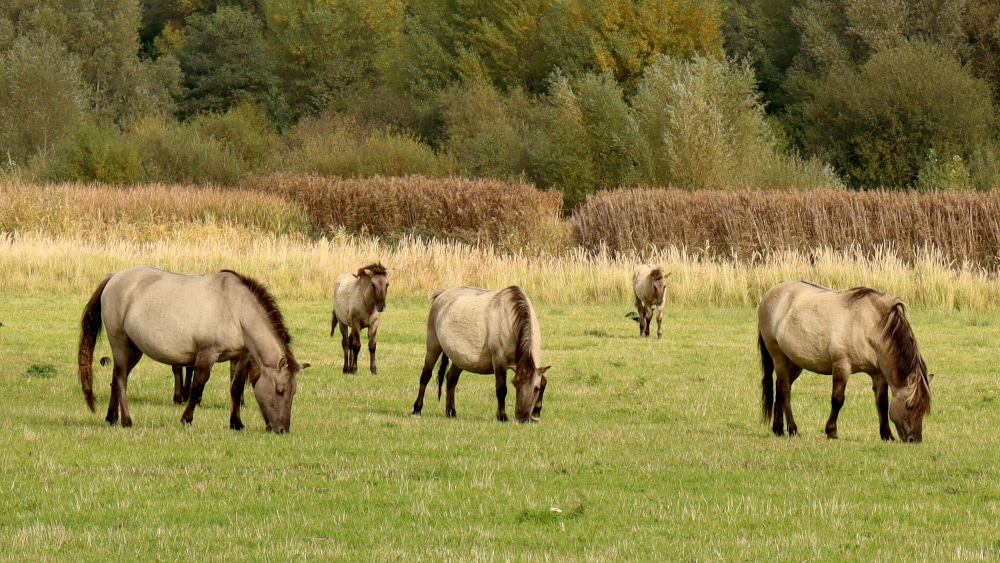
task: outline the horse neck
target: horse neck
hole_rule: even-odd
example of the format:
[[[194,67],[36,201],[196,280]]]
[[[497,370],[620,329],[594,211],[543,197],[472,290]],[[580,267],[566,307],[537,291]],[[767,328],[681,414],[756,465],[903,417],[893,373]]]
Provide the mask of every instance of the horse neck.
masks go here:
[[[287,347],[279,338],[266,312],[261,305],[253,299],[253,306],[244,308],[244,313],[241,319],[241,324],[245,341],[248,349],[263,365],[272,367],[277,366],[281,359],[287,355]]]
[[[359,286],[361,298],[366,310],[370,311],[374,310],[375,305],[374,290],[374,284],[371,276],[363,276],[359,278]]]
[[[908,363],[900,357],[903,353],[894,341],[890,339],[879,348],[878,365],[880,372],[885,376],[888,383],[894,390],[907,385],[909,376],[913,373],[918,373],[927,369],[920,370],[920,366],[923,362],[915,341],[910,336],[910,341],[904,344],[912,347],[912,362]]]

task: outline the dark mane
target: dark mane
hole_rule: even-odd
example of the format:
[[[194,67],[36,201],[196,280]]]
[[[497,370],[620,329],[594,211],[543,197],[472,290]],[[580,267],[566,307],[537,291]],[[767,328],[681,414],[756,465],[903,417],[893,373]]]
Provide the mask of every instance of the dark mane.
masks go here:
[[[355,275],[358,277],[361,277],[365,275],[365,269],[370,270],[374,276],[381,275],[388,275],[388,270],[379,262],[373,263],[363,267],[358,270]]]
[[[871,295],[881,296],[884,295],[883,293],[871,288],[865,287],[855,287],[845,291],[845,296],[848,302],[849,303],[860,300]]]
[[[284,321],[283,316],[278,307],[274,298],[269,292],[261,283],[254,279],[230,270],[222,270],[222,272],[233,274],[243,285],[247,287],[264,309],[271,324],[280,341],[283,343],[285,355],[292,358],[289,348],[291,341],[291,337]]]
[[[509,295],[508,305],[514,317],[513,332],[517,341],[515,355],[515,362],[517,366],[517,377],[536,369],[535,360],[532,355],[532,344],[533,338],[531,320],[531,304],[524,292],[517,286],[510,286],[502,291],[500,295]]]
[[[926,365],[921,355],[911,327],[906,317],[906,307],[901,301],[896,301],[886,313],[880,323],[881,332],[894,356],[895,368],[904,382],[910,375],[915,373],[922,379],[921,384],[915,394],[912,416],[922,415],[930,410],[930,399],[929,392],[923,391],[929,387]]]

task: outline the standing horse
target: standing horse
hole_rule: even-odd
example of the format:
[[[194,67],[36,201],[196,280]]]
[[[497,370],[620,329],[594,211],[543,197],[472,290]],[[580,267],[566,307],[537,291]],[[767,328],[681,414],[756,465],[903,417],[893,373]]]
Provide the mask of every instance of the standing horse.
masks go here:
[[[790,403],[791,386],[804,369],[832,376],[831,412],[826,425],[826,433],[829,439],[837,439],[837,418],[844,401],[845,388],[850,374],[861,372],[871,375],[879,419],[880,436],[884,440],[894,440],[887,421],[891,418],[902,441],[919,443],[922,439],[922,419],[931,407],[930,383],[933,375],[929,376],[910,325],[905,317],[905,305],[898,299],[869,288],[859,287],[844,291],[836,291],[806,282],[785,282],[774,287],[763,295],[758,309],[759,325],[758,344],[762,359],[762,414],[765,421],[773,417],[772,429],[775,435],[783,435],[783,417],[787,419],[788,435],[798,434]],[[891,405],[888,396],[889,387],[892,391]],[[772,371],[776,376],[776,385],[772,378]]]
[[[633,287],[640,328],[640,336],[648,337],[654,307],[658,308],[656,317],[658,328],[657,334],[658,339],[662,338],[662,322],[663,308],[665,304],[665,282],[670,273],[663,274],[662,268],[644,264],[636,267],[633,274]]]
[[[230,428],[243,430],[239,412],[251,358],[260,370],[260,379],[253,388],[268,429],[282,434],[289,429],[292,400],[297,388],[296,375],[309,364],[298,364],[289,348],[290,337],[280,311],[271,295],[257,281],[228,270],[204,276],[176,274],[153,268],[137,267],[109,275],[99,285],[84,309],[78,358],[82,389],[89,408],[95,410],[92,377],[93,353],[102,324],[106,327],[114,363],[112,389],[106,420],[111,424],[118,423],[120,410],[122,426],[132,426],[126,395],[128,375],[144,354],[171,366],[194,366],[194,376],[182,422],[190,425],[214,363],[230,360],[232,406]]]
[[[342,335],[342,345],[344,353],[343,373],[356,373],[358,356],[361,347],[360,334],[362,329],[368,328],[368,346],[370,357],[370,372],[376,375],[376,338],[381,313],[384,309],[386,296],[389,283],[388,278],[389,272],[379,262],[360,269],[356,274],[346,273],[340,275],[336,280],[334,292],[334,304],[330,336],[333,337],[338,324]]]
[[[494,374],[498,406],[496,417],[501,422],[509,420],[505,411],[505,399],[507,394],[506,375],[508,369],[514,366],[515,376],[511,381],[516,391],[515,418],[516,422],[539,421],[547,379],[544,374],[550,366],[538,367],[541,351],[539,325],[531,302],[519,287],[512,286],[502,290],[492,291],[471,287],[452,288],[435,294],[428,319],[425,360],[412,416],[420,416],[423,405],[425,390],[438,357],[442,357],[438,375],[438,399],[447,368],[446,416],[455,417],[455,389],[462,370],[480,374]],[[453,365],[448,368],[449,358]]]

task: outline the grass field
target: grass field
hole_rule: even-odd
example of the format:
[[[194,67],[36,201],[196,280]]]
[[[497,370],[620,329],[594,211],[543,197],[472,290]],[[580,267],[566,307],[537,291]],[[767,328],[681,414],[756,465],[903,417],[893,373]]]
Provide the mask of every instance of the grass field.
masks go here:
[[[755,309],[749,306],[722,307],[668,306],[662,341],[640,339],[623,303],[536,304],[543,331],[543,360],[552,365],[540,424],[496,424],[491,378],[464,373],[457,389],[458,419],[445,419],[442,404],[430,397],[420,420],[410,417],[422,359],[426,301],[393,298],[392,290],[379,334],[379,376],[368,375],[364,354],[358,376],[342,375],[339,339],[329,338],[329,304],[326,300],[281,299],[298,360],[313,363],[301,377],[289,435],[267,434],[251,395],[245,411],[246,432],[228,430],[227,366],[218,366],[191,427],[182,427],[168,368],[143,359],[130,382],[130,401],[135,428],[123,429],[104,424],[110,368],[96,368],[99,415],[86,410],[74,365],[79,316],[86,298],[82,292],[0,292],[0,393],[5,428],[0,434],[0,540],[6,560],[406,560],[826,560],[891,561],[994,560],[1000,557],[1000,476],[996,468],[1000,398],[996,350],[1000,337],[1000,313],[915,310],[910,316],[933,379],[934,406],[919,446],[880,442],[869,377],[852,377],[836,443],[826,440],[822,429],[829,410],[829,378],[806,374],[795,386],[793,396],[801,436],[776,439],[759,420],[759,362],[755,348]],[[102,336],[98,356],[108,349]]]

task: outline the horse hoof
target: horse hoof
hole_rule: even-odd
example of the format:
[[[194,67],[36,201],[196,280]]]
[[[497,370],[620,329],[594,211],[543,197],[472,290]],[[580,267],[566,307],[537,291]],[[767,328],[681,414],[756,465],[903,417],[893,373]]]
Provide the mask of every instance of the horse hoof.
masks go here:
[[[186,419],[182,417],[181,421],[184,426],[190,426],[192,423],[192,419]]]
[[[173,403],[177,405],[181,405],[186,401],[179,395],[175,395],[173,398]]]
[[[132,427],[133,424],[131,419],[129,418],[123,418],[121,421],[121,426],[124,428]]]
[[[793,427],[788,428],[788,434],[790,437],[794,437],[798,435],[797,428]]]
[[[233,430],[240,431],[244,430],[245,426],[240,422],[231,422],[229,427]]]
[[[881,438],[884,441],[895,441],[895,437],[890,434],[888,435],[882,435]]]
[[[828,440],[835,440],[839,439],[837,434],[835,433],[828,433],[827,436]]]
[[[497,416],[497,420],[500,422],[508,422],[509,420],[508,416],[506,414],[502,414]]]
[[[416,418],[420,418],[421,416],[421,412],[416,410],[414,410],[411,414],[410,416]]]
[[[446,416],[449,418],[456,418],[457,416],[457,412],[453,409],[447,409],[446,412]]]
[[[781,427],[774,427],[776,428],[772,428],[772,431],[775,436],[779,437],[784,436],[784,429]]]

